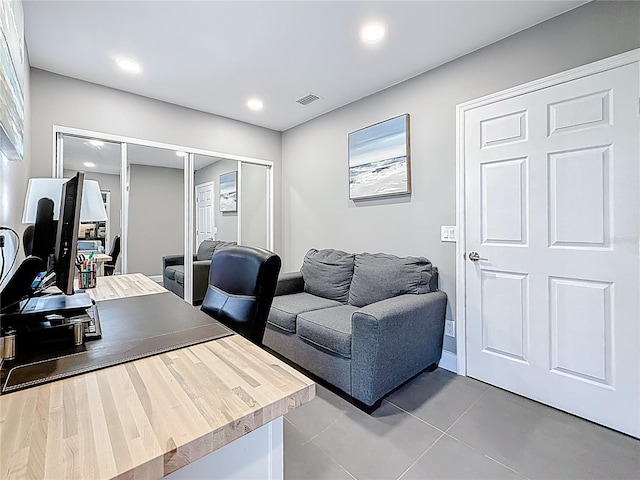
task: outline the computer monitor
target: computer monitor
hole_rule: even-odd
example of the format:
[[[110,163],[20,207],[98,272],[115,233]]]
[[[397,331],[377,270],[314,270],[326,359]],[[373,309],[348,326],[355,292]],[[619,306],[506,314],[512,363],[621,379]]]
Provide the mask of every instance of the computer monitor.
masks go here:
[[[74,291],[75,264],[77,252],[78,235],[80,224],[80,215],[84,178],[84,172],[78,172],[75,176],[63,184],[60,207],[60,211],[55,242],[55,260],[54,266],[56,277],[56,286],[65,294],[72,295]]]

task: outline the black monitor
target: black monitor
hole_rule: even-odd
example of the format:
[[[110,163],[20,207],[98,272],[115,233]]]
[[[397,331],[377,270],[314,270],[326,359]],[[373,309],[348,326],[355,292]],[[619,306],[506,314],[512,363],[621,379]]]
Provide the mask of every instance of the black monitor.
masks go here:
[[[55,255],[54,266],[56,277],[56,286],[64,293],[71,296],[74,292],[75,263],[77,251],[78,234],[80,225],[80,214],[82,199],[84,176],[84,172],[78,172],[75,176],[63,184],[60,207],[60,211],[55,242]]]

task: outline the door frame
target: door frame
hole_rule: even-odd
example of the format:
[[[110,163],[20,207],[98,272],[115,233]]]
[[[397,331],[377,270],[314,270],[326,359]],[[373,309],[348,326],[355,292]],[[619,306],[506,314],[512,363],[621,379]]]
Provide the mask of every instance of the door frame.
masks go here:
[[[456,368],[459,375],[467,376],[466,354],[466,271],[465,246],[466,242],[465,181],[465,127],[464,122],[466,112],[482,106],[512,98],[602,72],[640,61],[640,49],[636,49],[527,83],[456,105],[456,220],[457,228],[456,257],[456,323],[455,327],[456,337]]]
[[[214,209],[212,209],[213,216],[212,219],[212,228],[216,228],[215,219],[215,191],[216,193],[215,185],[215,181],[209,181],[194,185],[194,198],[197,203],[197,193],[198,187],[211,186],[213,191],[214,199]],[[196,214],[194,219],[196,235],[194,235],[194,247],[196,250],[198,246],[197,241],[197,232],[198,222],[197,209]]]

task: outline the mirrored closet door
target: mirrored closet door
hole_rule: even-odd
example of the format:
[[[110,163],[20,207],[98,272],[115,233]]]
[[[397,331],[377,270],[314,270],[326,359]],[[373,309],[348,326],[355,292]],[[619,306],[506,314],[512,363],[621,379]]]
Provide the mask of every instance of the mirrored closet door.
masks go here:
[[[57,126],[53,128],[56,136],[55,175],[67,177],[84,170],[86,178],[97,180],[101,186],[108,214],[108,221],[83,226],[80,238],[97,241],[95,246],[108,253],[113,250],[114,239],[121,236],[121,248],[114,274],[143,273],[191,303],[202,301],[202,284],[208,277],[208,270],[203,275],[201,267],[196,280],[194,261],[199,262],[198,249],[205,240],[214,240],[249,245],[273,250],[273,163],[265,161],[113,135]]]
[[[58,174],[64,178],[69,178],[73,176],[79,171],[85,172],[85,179],[95,180],[99,183],[107,215],[107,220],[98,222],[82,222],[79,233],[79,239],[81,246],[116,256],[114,250],[115,240],[122,236],[121,179],[121,146],[120,142],[106,141],[98,138],[59,134],[57,149],[64,161],[59,163]],[[113,271],[118,273],[122,271],[121,258],[118,254]]]

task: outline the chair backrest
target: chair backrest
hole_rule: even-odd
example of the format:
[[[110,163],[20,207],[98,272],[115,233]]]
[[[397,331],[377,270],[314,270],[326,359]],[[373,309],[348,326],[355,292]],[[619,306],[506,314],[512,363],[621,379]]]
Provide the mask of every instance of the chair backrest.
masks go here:
[[[256,344],[261,344],[265,329],[267,318],[273,298],[282,261],[278,255],[263,249],[245,246],[229,246],[216,251],[212,257],[209,275],[209,282],[206,294],[200,309]]]
[[[33,242],[35,226],[36,225],[30,224],[24,230],[22,239],[23,243],[24,253],[25,251],[25,258],[32,254]]]
[[[106,262],[104,263],[116,266],[115,265],[120,252],[121,247],[120,244],[120,235],[116,235],[114,238],[112,247],[111,251],[108,255],[112,258],[110,262]]]

